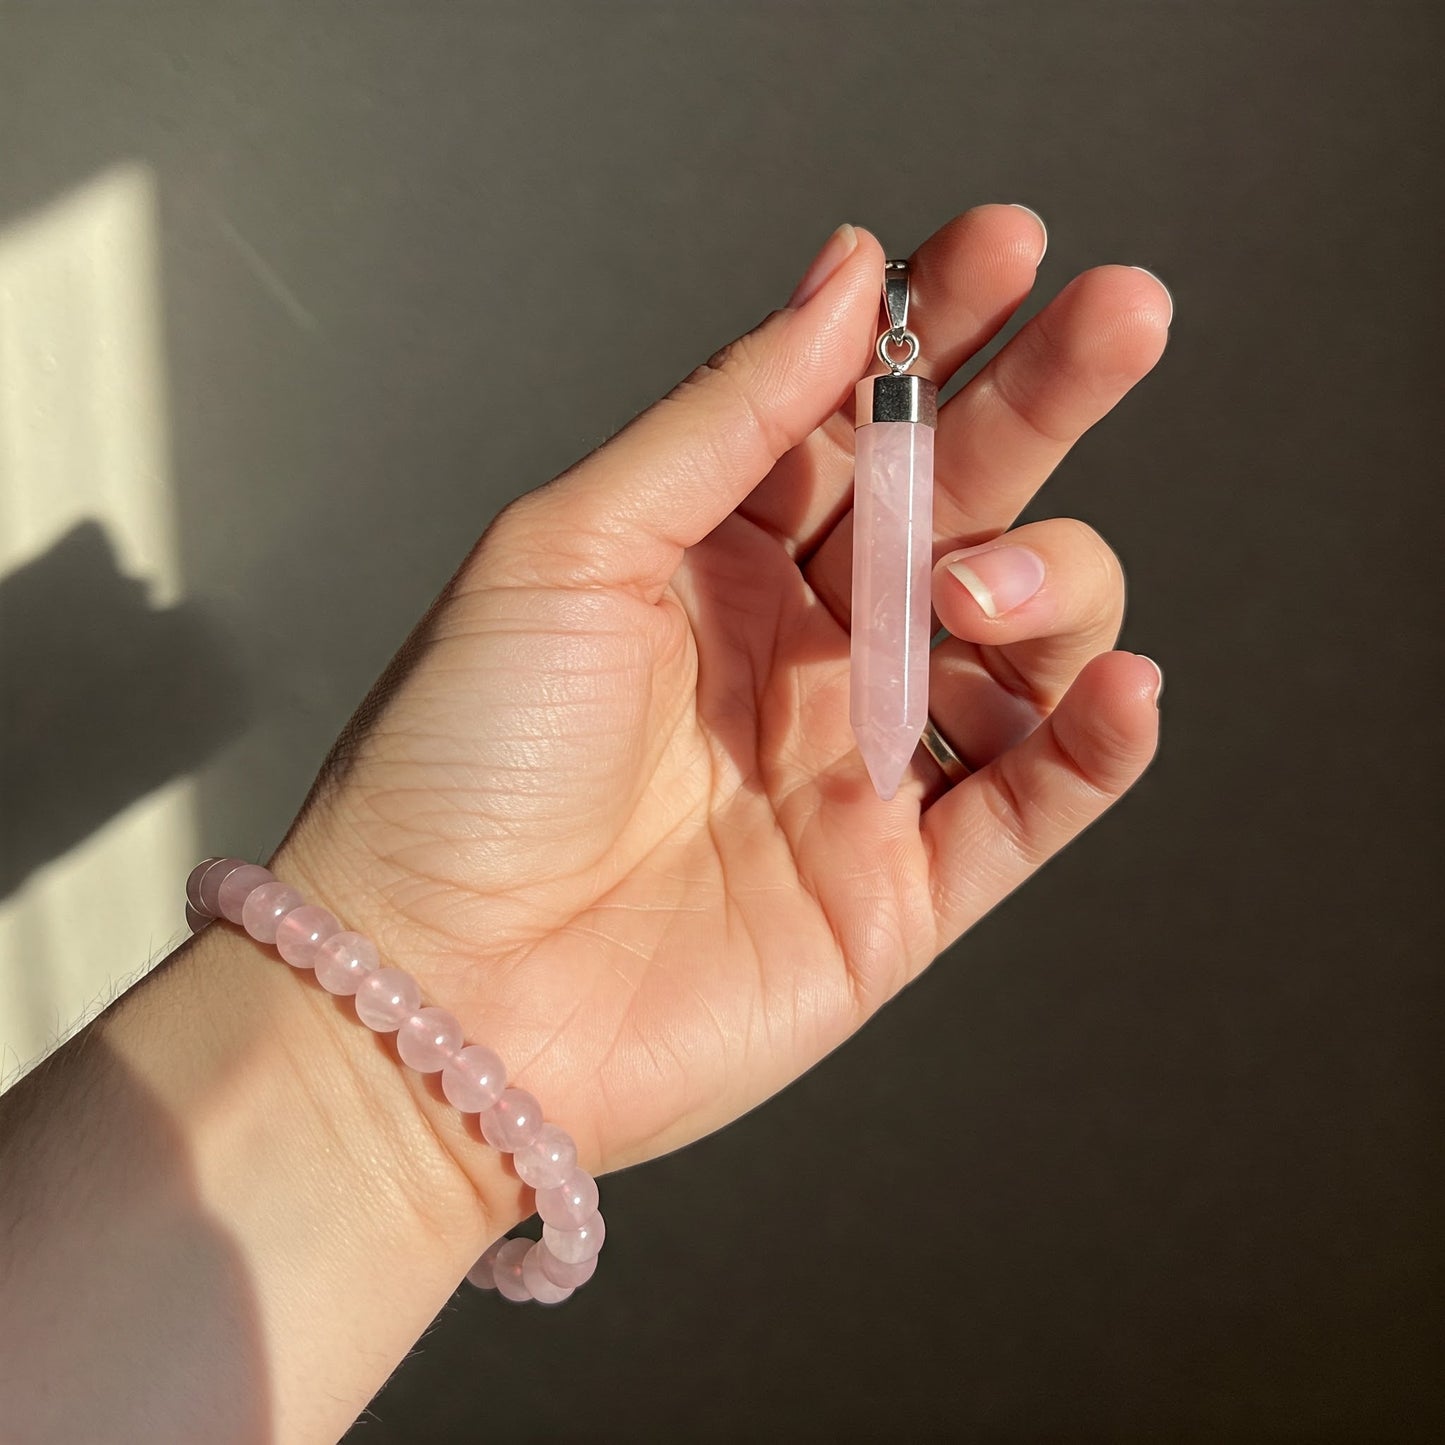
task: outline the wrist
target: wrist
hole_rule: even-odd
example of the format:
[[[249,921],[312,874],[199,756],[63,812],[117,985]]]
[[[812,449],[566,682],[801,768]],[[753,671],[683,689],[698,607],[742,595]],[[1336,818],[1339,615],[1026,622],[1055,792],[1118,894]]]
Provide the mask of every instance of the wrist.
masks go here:
[[[19,1438],[337,1439],[404,1358],[486,1245],[515,1221],[499,1186],[491,1206],[419,1107],[389,1049],[331,998],[234,927],[218,923],[204,930],[0,1101],[0,1337],[0,1414]]]
[[[194,1129],[196,1148],[244,1168],[261,1153],[279,1151],[297,1170],[297,1181],[336,1205],[344,1195],[346,1214],[374,1218],[384,1214],[431,1258],[447,1261],[456,1282],[483,1248],[526,1215],[525,1190],[503,1161],[467,1131],[465,1121],[443,1100],[433,1078],[419,1075],[401,1065],[391,1037],[374,1034],[355,1017],[349,999],[335,997],[235,926],[219,920],[197,936],[175,960],[177,986],[200,996],[190,1005],[204,1022],[180,1066],[166,1069],[170,1086],[186,1098],[187,1125]]]
[[[193,870],[187,884],[187,915],[195,928],[218,916],[243,924],[246,934],[270,946],[299,973],[310,975],[340,1009],[323,1010],[328,1018],[351,1013],[374,1034],[361,1056],[373,1068],[380,1052],[389,1095],[401,1088],[412,1100],[400,1113],[423,1141],[427,1161],[445,1157],[468,1186],[483,1218],[512,1223],[537,1209],[544,1223],[542,1241],[500,1239],[467,1277],[481,1287],[495,1287],[509,1300],[557,1304],[590,1278],[605,1234],[596,1185],[570,1132],[545,1118],[540,1103],[528,1090],[508,1080],[505,1062],[486,1044],[469,1038],[466,1025],[407,965],[425,945],[416,930],[400,929],[401,956],[374,925],[363,931],[342,926],[339,913],[355,917],[361,910],[329,906],[358,892],[354,875],[325,869],[323,879],[348,879],[336,893],[323,882],[320,888],[290,843],[273,859],[287,876],[234,859],[207,859]],[[473,1133],[491,1147],[479,1151]]]
[[[329,995],[309,974],[301,979],[274,952],[246,938],[247,945],[279,967],[279,972],[321,1012],[347,1065],[370,1092],[387,1097],[396,1128],[411,1137],[404,1153],[430,1159],[460,1183],[472,1209],[488,1221],[484,1246],[533,1213],[533,1192],[522,1183],[507,1158],[484,1142],[476,1115],[463,1115],[444,1097],[439,1074],[421,1074],[406,1066],[399,1057],[394,1034],[376,1034],[356,1017],[351,999]],[[365,869],[353,858],[341,859],[331,847],[316,844],[313,834],[293,832],[267,864],[277,877],[297,888],[307,900],[327,908],[344,928],[360,932],[377,944],[384,964],[399,968],[416,977],[426,1003],[457,1011],[456,988],[438,987],[435,957],[447,943],[399,912],[372,888],[359,881]],[[240,932],[223,922],[212,927]]]
[[[257,1305],[274,1439],[337,1439],[414,1346],[482,1250],[516,1220],[490,1206],[420,1110],[387,1040],[379,1040],[334,999],[232,925],[219,922],[206,929],[102,1021],[107,1049],[158,1100],[191,1176],[197,1214],[212,1220],[231,1243]],[[176,1312],[204,1319],[224,1301],[175,1299]]]

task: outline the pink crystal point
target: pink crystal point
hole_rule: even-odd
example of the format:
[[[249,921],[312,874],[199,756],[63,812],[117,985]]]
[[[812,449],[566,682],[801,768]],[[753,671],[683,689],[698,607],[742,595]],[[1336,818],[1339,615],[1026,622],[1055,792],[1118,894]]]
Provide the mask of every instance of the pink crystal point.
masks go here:
[[[879,797],[886,800],[895,795],[927,719],[931,600],[934,427],[921,422],[879,421],[861,425],[856,433],[853,556],[850,716],[858,746]]]

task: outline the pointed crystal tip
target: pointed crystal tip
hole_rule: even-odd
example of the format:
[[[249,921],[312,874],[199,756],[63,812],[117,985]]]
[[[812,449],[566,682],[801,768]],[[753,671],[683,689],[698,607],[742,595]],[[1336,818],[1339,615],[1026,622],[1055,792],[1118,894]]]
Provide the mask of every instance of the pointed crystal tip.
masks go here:
[[[854,723],[854,733],[862,756],[878,796],[886,802],[895,796],[921,736],[922,727],[908,724],[888,725]]]

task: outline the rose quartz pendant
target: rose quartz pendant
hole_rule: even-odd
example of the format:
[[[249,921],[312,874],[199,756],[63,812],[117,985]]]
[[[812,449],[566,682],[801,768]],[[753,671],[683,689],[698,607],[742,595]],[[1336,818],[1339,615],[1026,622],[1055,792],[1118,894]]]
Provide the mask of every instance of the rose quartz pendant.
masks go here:
[[[880,799],[894,797],[927,721],[931,609],[933,461],[937,406],[937,387],[927,379],[906,374],[918,354],[918,340],[907,328],[906,262],[888,262],[884,285],[891,326],[879,339],[878,354],[890,372],[863,379],[857,387],[852,595],[850,717],[859,749]]]

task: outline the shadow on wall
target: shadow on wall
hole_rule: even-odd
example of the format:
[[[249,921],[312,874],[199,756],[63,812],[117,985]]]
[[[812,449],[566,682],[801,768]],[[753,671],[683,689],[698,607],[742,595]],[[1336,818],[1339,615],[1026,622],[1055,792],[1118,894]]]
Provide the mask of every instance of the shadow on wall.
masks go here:
[[[4,827],[0,831],[0,899],[11,895],[36,868],[66,852],[135,800],[202,763],[246,727],[247,690],[219,623],[195,602],[154,609],[144,582],[121,572],[113,542],[99,523],[85,520],[64,534],[51,548],[0,581],[0,798],[4,799]]]

